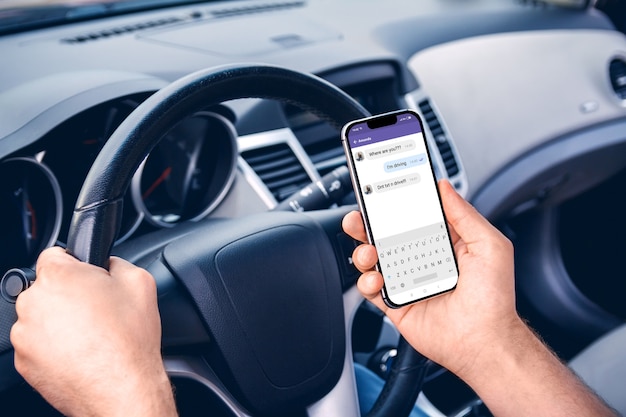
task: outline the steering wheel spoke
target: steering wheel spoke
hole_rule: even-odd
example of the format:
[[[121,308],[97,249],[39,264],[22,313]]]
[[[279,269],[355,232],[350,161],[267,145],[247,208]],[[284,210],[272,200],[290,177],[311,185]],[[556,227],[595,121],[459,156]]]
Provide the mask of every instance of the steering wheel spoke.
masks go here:
[[[253,417],[244,408],[228,391],[214,372],[202,358],[195,356],[175,356],[163,358],[166,371],[171,379],[183,378],[199,384],[209,391],[236,417]]]
[[[323,398],[308,408],[308,417],[323,417],[333,415],[339,415],[347,417],[359,417],[361,415],[358,403],[358,396],[354,371],[351,343],[351,336],[352,322],[363,299],[354,286],[343,294],[344,306],[344,320],[346,332],[346,350],[343,371],[339,380],[333,389]]]

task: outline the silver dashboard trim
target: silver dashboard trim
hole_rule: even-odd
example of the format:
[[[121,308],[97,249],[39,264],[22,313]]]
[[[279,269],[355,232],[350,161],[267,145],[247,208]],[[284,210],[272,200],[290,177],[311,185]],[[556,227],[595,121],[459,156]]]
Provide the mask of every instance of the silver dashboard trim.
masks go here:
[[[270,209],[274,208],[278,203],[268,188],[240,154],[246,151],[262,148],[278,144],[285,144],[290,147],[294,154],[312,182],[319,181],[321,178],[315,166],[291,129],[287,128],[278,129],[241,136],[238,138],[239,152],[238,167],[252,188],[257,192],[259,196]]]
[[[214,211],[218,205],[222,202],[230,190],[235,178],[237,155],[237,133],[233,124],[225,117],[218,113],[207,111],[200,111],[190,117],[201,117],[214,119],[221,123],[228,134],[229,146],[232,153],[232,158],[226,178],[219,191],[206,207],[190,219],[192,221],[197,221],[204,218]],[[164,228],[173,227],[179,222],[168,222],[157,219],[151,214],[142,199],[140,190],[142,174],[146,163],[149,157],[149,154],[142,162],[133,177],[131,182],[130,191],[132,196],[132,200],[138,212],[142,214],[144,219],[154,226]]]

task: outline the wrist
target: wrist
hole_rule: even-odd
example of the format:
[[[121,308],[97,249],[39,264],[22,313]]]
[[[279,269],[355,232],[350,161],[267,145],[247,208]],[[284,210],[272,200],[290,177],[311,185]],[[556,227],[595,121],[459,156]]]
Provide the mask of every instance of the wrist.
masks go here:
[[[147,369],[140,373],[136,373],[129,375],[125,384],[121,384],[121,390],[118,390],[118,397],[114,404],[115,409],[107,415],[124,417],[143,416],[174,417],[178,415],[177,412],[171,383],[163,367],[157,367],[153,369]]]
[[[499,324],[481,332],[470,332],[466,335],[458,352],[452,363],[444,366],[459,377],[468,383],[481,378],[488,372],[502,370],[503,362],[507,362],[510,366],[520,359],[525,350],[524,346],[536,338],[534,334],[516,313],[507,318],[502,320]]]
[[[481,340],[482,344],[477,344],[471,356],[465,359],[461,368],[455,373],[473,389],[495,415],[514,405],[523,411],[528,405],[519,402],[516,395],[524,392],[528,383],[538,385],[528,380],[529,375],[533,379],[542,373],[538,368],[546,366],[546,358],[550,363],[559,361],[554,356],[537,337],[533,331],[517,316],[506,326],[499,326],[497,330]],[[507,398],[508,403],[504,408],[501,402],[502,398]],[[526,401],[533,396],[522,396]],[[501,415],[509,415],[506,411]]]
[[[143,400],[137,401],[137,398],[130,397],[131,401],[138,407],[133,415],[140,416],[148,416],[171,417],[177,416],[176,405],[174,401],[174,396],[171,383],[164,369],[152,377],[152,383],[146,384],[146,379],[140,380],[140,390],[139,394]],[[125,411],[124,416],[129,416],[129,413]]]

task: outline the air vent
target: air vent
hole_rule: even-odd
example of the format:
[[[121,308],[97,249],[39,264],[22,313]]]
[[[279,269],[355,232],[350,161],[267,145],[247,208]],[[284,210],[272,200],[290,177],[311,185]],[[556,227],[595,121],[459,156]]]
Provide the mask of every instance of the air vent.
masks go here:
[[[82,34],[73,37],[61,39],[61,42],[73,44],[82,43],[117,36],[133,33],[143,30],[149,29],[181,22],[185,20],[198,18],[194,14],[187,17],[173,17],[141,22],[135,24],[120,26],[108,29]]]
[[[335,135],[329,139],[323,140],[305,147],[305,149],[320,175],[323,176],[328,173],[341,166],[346,165],[345,153],[338,137]]]
[[[434,139],[449,178],[453,177],[459,173],[459,166],[445,131],[430,103],[428,99],[421,101],[418,105],[419,107],[425,122],[428,126]]]
[[[298,159],[290,147],[286,144],[278,144],[262,148],[258,148],[242,152],[241,155],[245,160],[261,179],[273,194],[277,201],[282,201],[298,190],[309,184],[311,180]]]
[[[609,67],[609,74],[612,86],[614,90],[618,97],[622,100],[626,100],[626,61],[616,58],[611,61]]]
[[[76,44],[129,34],[149,29],[190,21],[194,21],[202,19],[212,19],[236,16],[287,9],[304,6],[305,1],[283,1],[272,3],[264,3],[256,5],[224,8],[218,9],[212,9],[204,11],[196,10],[185,15],[173,16],[165,18],[149,20],[136,23],[82,34],[60,40],[64,43]]]

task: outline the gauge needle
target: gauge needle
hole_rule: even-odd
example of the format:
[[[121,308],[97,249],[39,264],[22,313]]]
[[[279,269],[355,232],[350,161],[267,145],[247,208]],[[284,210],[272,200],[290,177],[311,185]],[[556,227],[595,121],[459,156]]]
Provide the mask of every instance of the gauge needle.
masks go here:
[[[161,174],[145,192],[143,193],[142,198],[144,200],[149,197],[160,184],[167,179],[170,174],[172,170],[172,168],[171,167],[167,167]]]
[[[32,241],[36,239],[37,235],[37,227],[34,209],[29,198],[26,183],[25,185],[14,192],[15,196],[21,199],[22,215],[22,223],[24,232],[24,236],[26,236],[26,248],[29,254],[32,248],[31,245]]]

